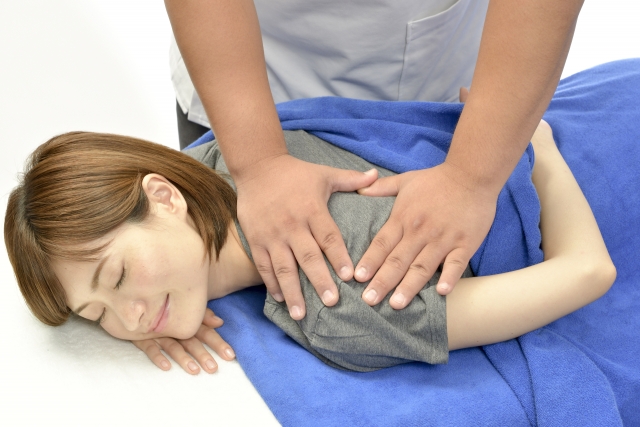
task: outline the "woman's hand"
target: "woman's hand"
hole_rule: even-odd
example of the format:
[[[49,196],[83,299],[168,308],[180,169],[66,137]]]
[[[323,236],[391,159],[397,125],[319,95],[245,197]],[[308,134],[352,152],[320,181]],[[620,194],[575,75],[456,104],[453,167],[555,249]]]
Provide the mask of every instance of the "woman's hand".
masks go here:
[[[202,324],[194,337],[184,340],[178,340],[171,338],[161,338],[135,341],[131,342],[146,354],[153,363],[165,372],[171,368],[171,364],[161,350],[165,352],[189,374],[196,375],[201,371],[199,365],[208,373],[213,373],[217,371],[217,363],[204,346],[206,344],[225,360],[229,361],[235,358],[233,350],[220,336],[214,329],[223,325],[223,320],[216,316],[213,311],[207,308]]]

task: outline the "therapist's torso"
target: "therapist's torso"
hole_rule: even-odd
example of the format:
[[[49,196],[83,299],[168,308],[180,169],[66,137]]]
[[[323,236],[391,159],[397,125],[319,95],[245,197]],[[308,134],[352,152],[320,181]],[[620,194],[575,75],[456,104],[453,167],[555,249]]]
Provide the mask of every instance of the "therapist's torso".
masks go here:
[[[254,0],[261,28],[270,88],[276,103],[294,99],[324,96],[334,96],[378,100],[417,100],[446,102],[457,101],[460,86],[470,86],[489,0]],[[171,52],[172,77],[178,101],[190,120],[208,126],[206,115],[189,78],[174,41]]]

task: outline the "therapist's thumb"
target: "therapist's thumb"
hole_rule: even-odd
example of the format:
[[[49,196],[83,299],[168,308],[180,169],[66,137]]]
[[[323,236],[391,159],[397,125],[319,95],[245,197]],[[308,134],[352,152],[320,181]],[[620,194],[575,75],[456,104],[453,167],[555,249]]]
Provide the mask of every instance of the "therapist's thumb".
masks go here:
[[[400,179],[400,175],[393,176],[381,178],[374,182],[371,186],[359,189],[358,193],[362,195],[369,196],[381,197],[386,196],[397,196],[399,189]]]
[[[352,170],[348,170],[334,169],[331,175],[333,191],[348,192],[352,192],[371,185],[378,178],[378,173],[376,169],[372,169],[364,173]]]

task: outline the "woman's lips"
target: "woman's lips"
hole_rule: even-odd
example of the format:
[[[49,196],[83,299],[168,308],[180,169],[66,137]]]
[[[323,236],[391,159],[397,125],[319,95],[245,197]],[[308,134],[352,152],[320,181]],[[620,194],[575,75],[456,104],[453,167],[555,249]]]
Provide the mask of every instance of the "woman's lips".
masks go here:
[[[158,333],[162,331],[165,327],[168,321],[170,301],[169,300],[169,294],[167,296],[164,303],[160,309],[150,328],[150,332],[154,332]]]

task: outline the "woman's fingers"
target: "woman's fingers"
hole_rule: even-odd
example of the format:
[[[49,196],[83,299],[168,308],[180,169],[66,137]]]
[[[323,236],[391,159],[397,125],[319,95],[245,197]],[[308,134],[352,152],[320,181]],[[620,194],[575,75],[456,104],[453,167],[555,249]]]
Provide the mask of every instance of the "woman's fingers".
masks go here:
[[[156,341],[152,339],[145,340],[133,341],[132,342],[135,346],[144,352],[151,361],[159,368],[165,371],[169,370],[171,367],[171,363],[164,355],[161,351],[161,347]]]
[[[151,361],[162,370],[170,370],[171,364],[162,351],[163,351],[179,364],[187,373],[194,375],[198,374],[201,368],[210,373],[216,373],[218,366],[216,361],[204,346],[206,344],[225,360],[229,361],[235,359],[235,353],[229,344],[225,342],[213,328],[222,326],[223,322],[221,318],[217,317],[211,309],[207,308],[202,323],[194,337],[184,340],[178,340],[171,338],[160,338],[136,341],[132,341],[135,346],[144,352]]]
[[[235,353],[231,347],[215,330],[207,328],[206,326],[202,325],[197,332],[195,337],[202,343],[206,344],[222,358],[228,361],[235,359]]]
[[[215,314],[211,309],[207,308],[205,312],[205,315],[202,324],[207,326],[210,328],[216,328],[221,327],[224,323],[222,319],[215,315]]]
[[[162,349],[166,353],[183,368],[184,371],[190,374],[195,375],[200,372],[200,368],[191,356],[186,352],[184,345],[188,340],[184,340],[180,342],[172,338],[157,338],[156,341]],[[195,339],[193,337],[189,340]]]
[[[205,371],[211,374],[217,371],[218,366],[211,354],[206,349],[200,339],[196,337],[193,337],[186,340],[179,340],[180,343],[183,347],[198,363]],[[193,370],[195,362],[190,362],[186,366],[194,373],[198,373]],[[201,327],[199,327],[212,331],[202,324]]]

